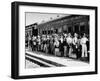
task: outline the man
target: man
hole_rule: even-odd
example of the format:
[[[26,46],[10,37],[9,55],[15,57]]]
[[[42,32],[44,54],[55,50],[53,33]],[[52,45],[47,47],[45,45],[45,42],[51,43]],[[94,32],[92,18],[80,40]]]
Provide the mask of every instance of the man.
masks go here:
[[[29,34],[28,41],[28,49],[30,50],[32,44],[31,43],[32,39],[31,41],[31,36]]]
[[[68,48],[68,52],[69,52],[68,56],[70,56],[72,52],[72,38],[70,33],[69,33],[67,38]]]
[[[54,38],[55,37],[51,36],[50,41],[50,49],[49,49],[51,54],[54,54]]]
[[[59,40],[60,42],[60,46],[59,47],[61,55],[62,57],[64,55],[64,51],[63,44],[63,36],[61,36]]]
[[[34,51],[34,36],[32,36],[32,51]]]
[[[86,43],[88,40],[85,33],[84,33],[82,38],[81,39],[82,51],[82,57],[87,57],[88,56],[87,53],[87,47]]]
[[[49,42],[50,39],[48,34],[46,37],[46,54],[49,53],[49,44],[50,40]]]
[[[44,46],[44,36],[42,34],[41,39],[41,52],[43,52]]]
[[[25,47],[28,47],[28,33],[25,33]]]
[[[64,34],[64,39],[63,43],[64,51],[64,55],[65,57],[68,56],[68,47],[67,38],[67,34]]]
[[[47,50],[47,36],[45,35],[43,39],[43,50],[46,54]]]
[[[73,44],[73,52],[76,53],[77,59],[79,58],[78,47],[78,38],[76,37],[78,37],[77,33],[74,33]]]
[[[55,55],[56,57],[59,53],[59,41],[57,37],[55,37],[55,43],[54,41],[55,51]]]
[[[37,50],[40,51],[41,49],[41,40],[39,35],[38,34],[37,41]]]
[[[33,51],[37,51],[37,39],[34,35],[33,37],[33,41],[32,39],[33,43]]]

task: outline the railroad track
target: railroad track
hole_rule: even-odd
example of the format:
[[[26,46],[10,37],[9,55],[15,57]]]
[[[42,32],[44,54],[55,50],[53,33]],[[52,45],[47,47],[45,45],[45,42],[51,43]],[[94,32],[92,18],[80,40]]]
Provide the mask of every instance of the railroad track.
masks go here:
[[[27,53],[26,52],[25,59],[40,66],[41,67],[59,67],[66,66],[61,64],[60,64],[50,60],[39,57],[35,56],[36,55],[31,55]]]

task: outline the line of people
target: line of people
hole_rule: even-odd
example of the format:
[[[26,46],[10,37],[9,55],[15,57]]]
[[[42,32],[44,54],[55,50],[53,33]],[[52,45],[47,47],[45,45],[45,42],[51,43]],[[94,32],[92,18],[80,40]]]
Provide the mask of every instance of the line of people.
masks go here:
[[[68,32],[68,34],[59,35],[57,34],[49,36],[44,35],[40,36],[28,36],[28,40],[26,40],[27,45],[30,50],[30,47],[32,51],[36,51],[43,52],[46,54],[52,54],[56,56],[60,56],[64,57],[62,56],[66,57],[70,57],[70,55],[75,54],[76,54],[77,58],[77,59],[81,57],[88,57],[89,47],[89,39],[87,38],[85,33],[81,36],[76,33],[75,32],[73,37],[70,32],[69,34]]]

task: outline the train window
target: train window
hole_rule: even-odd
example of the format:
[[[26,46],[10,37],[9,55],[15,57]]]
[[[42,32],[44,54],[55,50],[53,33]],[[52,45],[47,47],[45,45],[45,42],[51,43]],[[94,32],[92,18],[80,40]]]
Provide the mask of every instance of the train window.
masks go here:
[[[58,29],[55,29],[55,33],[58,33]]]
[[[44,31],[42,31],[42,34],[44,34]]]
[[[48,34],[50,34],[50,30],[48,30]]]
[[[63,28],[64,31],[67,31],[67,25],[64,25]]]
[[[85,31],[85,25],[81,25],[80,27],[80,31],[83,32]]]
[[[62,32],[62,28],[58,28],[58,33],[61,33]]]
[[[47,34],[47,31],[44,31],[44,34]]]
[[[79,25],[75,25],[74,28],[74,32],[78,33],[79,31]]]
[[[68,27],[68,32],[71,33],[72,31],[71,27]]]
[[[53,30],[51,30],[51,34],[53,34]]]

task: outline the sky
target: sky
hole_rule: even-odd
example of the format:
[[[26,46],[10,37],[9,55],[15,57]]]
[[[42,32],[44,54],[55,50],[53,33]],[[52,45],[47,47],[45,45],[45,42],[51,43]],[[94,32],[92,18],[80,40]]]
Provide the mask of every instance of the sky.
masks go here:
[[[26,26],[31,24],[38,23],[38,24],[47,22],[48,21],[49,21],[59,18],[66,16],[68,16],[68,14],[58,14],[44,13],[37,13],[31,12],[27,12],[25,13],[26,21]]]

